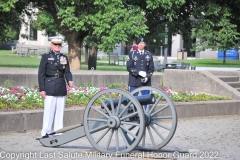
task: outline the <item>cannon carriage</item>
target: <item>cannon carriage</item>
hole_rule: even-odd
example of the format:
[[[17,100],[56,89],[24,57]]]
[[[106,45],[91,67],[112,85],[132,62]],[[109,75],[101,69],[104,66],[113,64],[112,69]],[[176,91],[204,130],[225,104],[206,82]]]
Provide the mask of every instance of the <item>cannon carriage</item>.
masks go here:
[[[84,112],[83,123],[63,128],[53,133],[47,138],[38,138],[41,144],[47,147],[52,147],[59,146],[77,139],[86,136],[93,147],[101,153],[125,153],[130,152],[135,149],[146,151],[158,150],[165,146],[172,138],[176,130],[177,122],[177,113],[173,102],[169,96],[163,91],[154,87],[144,86],[146,87],[139,87],[130,93],[120,89],[109,89],[101,91],[94,95],[87,105]],[[140,93],[144,90],[150,90],[150,95],[143,95]],[[54,135],[57,133],[61,133],[61,135]]]

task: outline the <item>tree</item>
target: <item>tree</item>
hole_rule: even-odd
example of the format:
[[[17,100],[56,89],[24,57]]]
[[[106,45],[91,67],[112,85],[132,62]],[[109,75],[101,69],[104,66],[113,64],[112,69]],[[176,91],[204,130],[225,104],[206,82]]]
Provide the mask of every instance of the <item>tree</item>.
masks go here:
[[[168,54],[169,56],[171,51],[170,49],[171,43],[172,45],[171,36],[178,34],[181,34],[184,39],[184,42],[190,41],[191,31],[192,21],[190,20],[191,14],[193,11],[192,5],[193,6],[195,2],[191,0],[177,0],[173,1],[171,0],[163,1],[150,0],[146,1],[134,1],[136,5],[139,5],[145,14],[146,22],[145,22],[149,29],[149,33],[146,34],[147,39],[153,40],[152,39],[156,40],[155,44],[160,44],[158,45],[163,46],[165,45],[169,47]],[[166,44],[164,43],[165,39],[165,36],[168,36],[168,43]],[[165,27],[167,24],[168,34],[166,35],[165,31]]]
[[[29,5],[23,2],[19,2],[16,0],[7,0],[9,1],[0,0],[0,24],[1,22],[0,29],[0,45],[2,45],[2,43],[7,42],[11,40],[19,34],[19,30],[21,25],[21,22],[25,22],[24,21],[23,17],[19,16],[23,13],[24,13],[27,15],[29,15],[30,9],[29,9],[25,6]]]
[[[159,13],[164,19],[160,22],[167,22],[173,18],[176,14],[174,9],[184,4],[185,0],[174,0],[176,1],[168,0],[153,0],[142,1],[118,0],[114,1],[102,0],[86,0],[82,1],[76,0],[54,0],[50,1],[46,0],[28,0],[28,2],[33,2],[34,6],[40,9],[40,11],[44,11],[50,14],[54,20],[54,23],[59,32],[65,36],[69,44],[69,57],[71,65],[71,68],[76,69],[80,68],[80,47],[85,37],[88,36],[93,37],[93,43],[98,44],[94,47],[95,52],[90,52],[89,60],[96,69],[96,51],[99,50],[108,52],[115,48],[115,44],[118,43],[127,41],[129,37],[139,37],[147,34],[151,23],[157,21],[159,21]],[[149,19],[152,21],[148,26]],[[41,22],[40,25],[45,24]],[[150,16],[153,16],[152,20]],[[89,47],[93,49],[92,46]]]
[[[94,43],[99,44],[95,50],[96,52],[99,49],[106,52],[112,50],[117,42],[127,41],[129,35],[134,35],[138,36],[147,32],[147,28],[143,21],[143,17],[141,11],[139,7],[135,6],[128,5],[119,0],[115,1],[89,0],[78,1],[80,0],[51,0],[53,1],[45,0],[28,0],[28,2],[32,2],[33,7],[38,7],[40,15],[49,15],[44,17],[38,18],[39,23],[38,26],[43,29],[47,26],[48,21],[45,20],[50,14],[55,23],[50,23],[49,26],[55,25],[59,32],[64,35],[68,43],[69,47],[69,57],[70,65],[72,69],[79,69],[81,66],[80,62],[81,62],[80,56],[81,46],[83,39],[87,36],[93,37]],[[94,54],[95,59],[91,60],[91,57],[89,57],[89,61],[95,61],[94,67],[96,68],[96,54]],[[138,25],[139,22],[142,25]]]
[[[224,49],[226,52],[226,48],[233,47],[239,47],[238,39],[240,31],[240,18],[238,13],[239,11],[240,1],[211,0],[187,0],[183,1],[165,1],[160,5],[154,5],[157,3],[153,1],[152,2],[155,7],[150,8],[146,8],[148,22],[146,23],[149,28],[150,32],[148,33],[154,33],[151,32],[163,24],[167,23],[169,32],[171,35],[180,34],[182,35],[185,44],[190,43],[187,47],[191,47],[191,43],[195,41],[196,38],[198,38],[198,43],[196,43],[192,51],[197,51],[204,50],[208,48],[213,48]],[[193,27],[194,29],[193,36],[192,35],[192,31]],[[214,44],[209,44],[210,43],[211,40]],[[190,52],[190,48],[186,49]],[[200,38],[202,37],[206,36],[206,38]],[[208,44],[210,45],[206,45],[202,46],[204,44]],[[225,64],[225,57],[223,61]],[[216,33],[218,35],[216,38]],[[215,34],[212,33],[215,32]],[[225,40],[225,42],[222,41]]]
[[[69,45],[69,56],[70,64],[72,69],[77,69],[81,68],[81,48],[84,38],[88,36],[91,37],[91,42],[83,43],[91,49],[88,63],[96,69],[96,55],[98,50],[108,52],[115,48],[115,43],[126,42],[129,38],[134,39],[140,36],[144,36],[153,37],[157,35],[156,40],[161,40],[161,35],[156,34],[158,31],[163,32],[165,24],[168,24],[168,33],[172,35],[179,33],[182,34],[185,41],[191,41],[192,28],[195,28],[195,37],[201,36],[201,32],[217,31],[219,31],[221,25],[225,27],[223,31],[228,30],[228,31],[233,30],[232,36],[236,42],[238,38],[237,32],[240,32],[240,20],[238,14],[239,1],[234,1],[228,2],[224,0],[150,0],[143,1],[131,0],[118,0],[114,1],[102,0],[33,0],[24,0],[18,1],[14,0],[10,0],[7,6],[12,6],[24,10],[21,6],[28,4],[39,9],[35,25],[40,29],[44,29],[48,32],[53,31],[58,32],[64,35]],[[219,21],[224,15],[225,17],[224,23],[220,23]],[[207,25],[211,28],[204,27],[207,21],[212,25]],[[219,7],[226,8],[226,11],[219,10]],[[198,24],[194,21],[190,18],[198,19]],[[204,39],[204,42],[208,41],[211,39]],[[228,23],[231,28],[226,28]],[[200,32],[200,26],[202,27],[202,31]],[[19,16],[21,12],[17,12]],[[228,34],[222,35],[227,36]]]
[[[226,50],[230,48],[238,48],[240,40],[240,35],[238,31],[236,30],[238,29],[236,24],[231,23],[231,14],[229,11],[229,7],[225,6],[220,6],[220,5],[209,2],[207,6],[209,6],[201,13],[203,18],[199,19],[198,25],[193,28],[192,33],[192,38],[196,38],[197,40],[194,46],[194,50],[198,51],[198,52],[206,49],[210,49],[224,51],[223,65],[226,61]]]
[[[175,15],[175,9],[184,4],[185,0],[174,0],[176,1],[169,0],[165,1],[161,0],[133,1],[127,0],[123,1],[119,0],[114,1],[102,0],[50,0],[22,0],[22,1],[39,9],[38,19],[35,25],[41,29],[46,29],[46,31],[57,31],[65,36],[69,46],[69,57],[71,68],[76,69],[80,68],[81,64],[80,55],[82,40],[87,36],[94,37],[92,38],[97,45],[95,51],[100,50],[107,52],[115,48],[116,43],[127,41],[129,37],[134,38],[146,35],[148,32],[149,27],[157,28],[154,23],[160,24],[163,22],[169,22]],[[96,53],[89,56],[89,62],[96,64]]]

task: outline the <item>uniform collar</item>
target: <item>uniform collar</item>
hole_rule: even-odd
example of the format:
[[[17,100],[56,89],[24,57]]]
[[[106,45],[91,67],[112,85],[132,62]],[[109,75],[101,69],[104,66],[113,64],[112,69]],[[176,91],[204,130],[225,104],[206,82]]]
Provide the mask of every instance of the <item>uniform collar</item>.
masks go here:
[[[51,52],[55,55],[60,54],[58,55],[62,54],[60,52],[56,53],[53,51]]]

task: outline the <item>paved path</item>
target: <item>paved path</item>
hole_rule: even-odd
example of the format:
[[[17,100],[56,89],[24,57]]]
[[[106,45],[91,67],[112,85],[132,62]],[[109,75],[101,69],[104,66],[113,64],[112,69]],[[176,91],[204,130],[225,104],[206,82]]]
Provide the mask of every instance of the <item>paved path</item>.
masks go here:
[[[98,159],[107,159],[118,160],[122,159],[126,160],[135,159],[152,159],[161,156],[167,159],[177,159],[182,160],[189,159],[193,160],[198,159],[216,159],[223,160],[227,159],[232,160],[236,160],[240,158],[240,115],[234,115],[232,116],[219,116],[211,117],[189,118],[183,118],[178,120],[178,126],[175,135],[165,148],[175,149],[176,147],[183,150],[194,149],[199,150],[198,156],[193,155],[189,158],[190,154],[177,154],[177,151],[173,154],[160,152],[161,153],[151,152],[138,152],[137,157],[132,156],[128,157],[124,156],[120,157],[109,157],[112,155],[99,155],[92,146],[91,146],[86,137],[76,140],[57,148],[51,148],[43,147],[35,138],[40,136],[40,130],[35,130],[27,131],[23,133],[12,132],[4,133],[0,133],[0,159],[12,160],[29,159],[33,160],[54,159],[66,159],[70,160],[85,159],[97,160]],[[151,155],[151,158],[145,158]]]
[[[215,67],[196,67],[196,70],[215,70],[228,71],[240,71],[240,68],[229,68]]]

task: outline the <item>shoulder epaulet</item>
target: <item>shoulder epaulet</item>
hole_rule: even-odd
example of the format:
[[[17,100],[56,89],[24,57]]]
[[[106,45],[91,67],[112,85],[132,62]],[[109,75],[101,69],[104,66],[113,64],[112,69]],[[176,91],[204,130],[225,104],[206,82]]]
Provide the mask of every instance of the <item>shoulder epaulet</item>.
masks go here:
[[[152,53],[146,50],[147,53],[150,54]]]
[[[44,53],[47,54],[49,54],[49,52]]]

